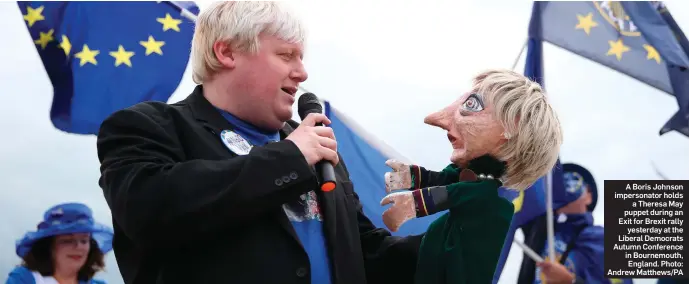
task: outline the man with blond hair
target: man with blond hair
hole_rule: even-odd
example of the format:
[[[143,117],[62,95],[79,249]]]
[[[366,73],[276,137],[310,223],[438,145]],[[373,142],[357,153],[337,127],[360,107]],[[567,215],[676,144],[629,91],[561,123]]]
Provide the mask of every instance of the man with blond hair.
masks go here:
[[[363,213],[345,165],[338,157],[335,138],[331,128],[315,124],[331,122],[322,114],[311,114],[299,124],[291,120],[298,85],[308,78],[302,62],[305,36],[302,24],[278,2],[221,2],[204,9],[197,19],[191,54],[193,78],[198,85],[189,97],[178,103],[145,102],[114,113],[102,123],[97,142],[101,171],[100,184],[112,213],[115,231],[114,250],[125,283],[138,284],[167,283],[339,283],[412,283],[422,236],[392,237],[388,231],[375,227]],[[313,164],[324,159],[335,164],[337,187],[331,192],[319,192]]]
[[[425,234],[420,249],[415,284],[458,284],[491,283],[514,212],[513,204],[497,194],[500,186],[516,190],[524,190],[550,171],[556,163],[562,139],[560,124],[540,85],[517,73],[507,70],[489,70],[476,75],[472,89],[449,106],[426,117],[426,123],[446,130],[449,141],[453,149],[450,159],[451,164],[440,172],[429,171],[417,165],[408,165],[392,160],[386,162],[394,171],[385,174],[386,191],[401,190],[387,195],[380,203],[384,205],[393,204],[383,215],[383,221],[392,231],[396,231],[402,224],[411,219],[448,211],[431,224]]]

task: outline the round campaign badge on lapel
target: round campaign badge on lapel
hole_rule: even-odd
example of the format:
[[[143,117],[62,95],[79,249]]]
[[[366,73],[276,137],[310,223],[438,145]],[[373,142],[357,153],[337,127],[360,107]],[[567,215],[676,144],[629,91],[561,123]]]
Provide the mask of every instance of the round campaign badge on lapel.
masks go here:
[[[251,151],[252,145],[248,141],[238,134],[232,131],[228,130],[223,130],[220,135],[223,142],[228,149],[238,155],[246,155]]]

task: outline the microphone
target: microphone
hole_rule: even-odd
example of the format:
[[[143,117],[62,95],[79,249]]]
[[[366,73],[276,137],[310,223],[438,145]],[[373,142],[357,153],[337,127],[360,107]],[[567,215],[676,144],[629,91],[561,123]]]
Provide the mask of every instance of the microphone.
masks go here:
[[[336,186],[336,180],[333,166],[328,160],[321,160],[315,166],[320,182],[320,189],[325,192],[332,191]],[[322,106],[317,96],[312,93],[303,93],[298,100],[298,113],[302,121],[309,113],[322,113],[323,111]],[[322,126],[322,123],[317,123],[316,126]]]

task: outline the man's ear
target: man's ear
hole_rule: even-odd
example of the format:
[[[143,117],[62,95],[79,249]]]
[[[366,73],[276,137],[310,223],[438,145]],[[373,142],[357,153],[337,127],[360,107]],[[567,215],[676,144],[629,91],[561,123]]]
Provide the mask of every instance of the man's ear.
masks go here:
[[[233,52],[231,45],[222,41],[218,41],[213,44],[213,48],[214,54],[219,63],[225,67],[225,68],[232,69],[235,67],[235,60]]]

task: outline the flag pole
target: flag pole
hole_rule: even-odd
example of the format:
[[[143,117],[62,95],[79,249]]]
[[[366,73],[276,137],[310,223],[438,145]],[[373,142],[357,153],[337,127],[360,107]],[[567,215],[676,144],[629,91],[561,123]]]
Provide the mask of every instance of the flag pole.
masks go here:
[[[180,11],[181,16],[185,17],[186,18],[191,21],[196,22],[197,16],[190,11],[184,8],[173,1],[165,1],[166,4],[170,5],[176,9]]]
[[[651,165],[656,174],[663,180],[671,180],[668,177],[661,172],[660,171],[653,160],[651,160]]]
[[[546,175],[546,207],[547,227],[548,249],[548,253],[550,261],[556,262],[559,261],[555,259],[554,238],[554,225],[552,189],[552,170]]]
[[[521,49],[520,50],[512,65],[511,70],[513,70],[514,71],[518,63],[520,58],[521,58],[523,52],[526,48],[528,43],[528,36],[527,38],[524,42]]]

